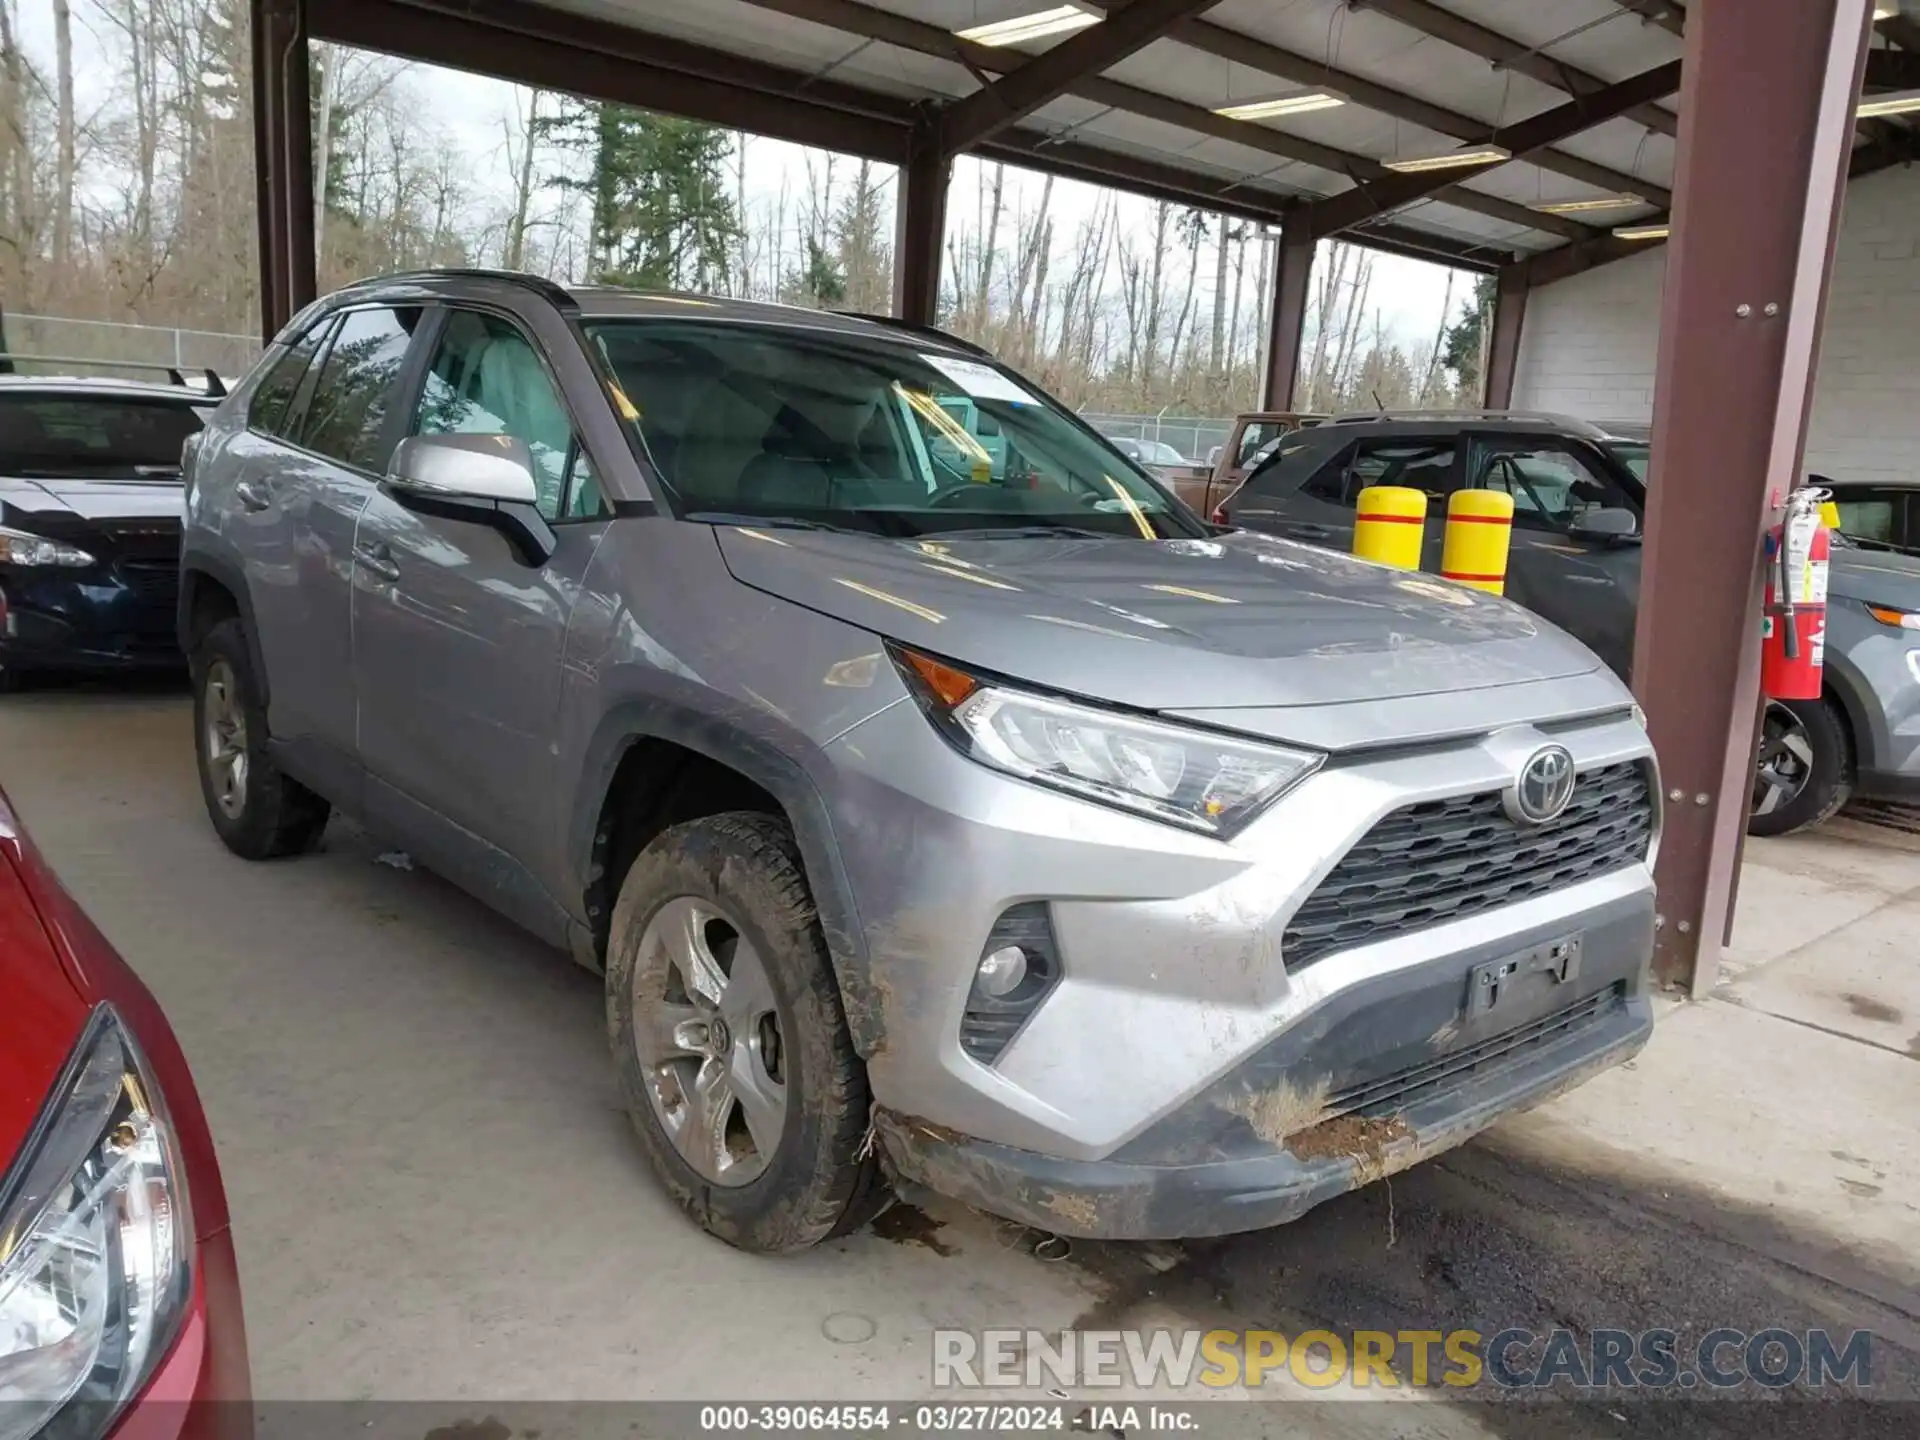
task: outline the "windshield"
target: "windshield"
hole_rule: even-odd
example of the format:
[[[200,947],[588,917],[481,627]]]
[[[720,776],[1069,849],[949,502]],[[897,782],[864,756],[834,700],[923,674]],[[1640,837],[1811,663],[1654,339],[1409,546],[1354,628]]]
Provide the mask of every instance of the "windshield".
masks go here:
[[[197,407],[173,402],[104,396],[48,394],[0,394],[0,473],[32,477],[123,478],[178,473],[186,440],[202,428],[203,418]]]
[[[622,392],[615,406],[636,427],[648,455],[688,518],[727,521],[777,520],[898,537],[954,532],[1027,533],[1042,529],[1149,539],[1199,536],[1208,532],[1196,518],[1097,434],[988,360],[913,345],[758,326],[651,320],[604,320],[585,327]]]

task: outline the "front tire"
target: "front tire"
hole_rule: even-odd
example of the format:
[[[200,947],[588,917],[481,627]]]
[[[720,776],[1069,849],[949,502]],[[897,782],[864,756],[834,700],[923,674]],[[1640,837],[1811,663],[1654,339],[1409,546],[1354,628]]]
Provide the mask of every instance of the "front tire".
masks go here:
[[[861,1223],[885,1201],[867,1140],[870,1100],[864,1068],[853,1048],[832,966],[790,831],[775,817],[738,811],[670,827],[639,853],[625,878],[611,923],[606,976],[608,1035],[627,1108],[651,1168],[675,1201],[704,1229],[737,1248],[767,1255],[800,1250]]]
[[[1749,835],[1768,837],[1783,835],[1824,822],[1840,809],[1852,795],[1853,759],[1847,729],[1832,699],[1809,701],[1769,701],[1763,718],[1748,830]]]
[[[264,860],[303,852],[317,845],[331,812],[327,800],[281,773],[269,751],[267,722],[242,621],[228,617],[209,628],[191,656],[196,753],[203,797],[213,827],[231,852],[250,860]]]

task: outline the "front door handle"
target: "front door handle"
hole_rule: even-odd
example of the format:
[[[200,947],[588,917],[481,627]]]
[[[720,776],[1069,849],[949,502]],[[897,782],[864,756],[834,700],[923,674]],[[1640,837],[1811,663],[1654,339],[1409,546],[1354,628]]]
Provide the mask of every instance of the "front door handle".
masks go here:
[[[354,554],[356,565],[389,582],[398,582],[401,572],[388,546],[383,542],[362,542],[355,545]]]
[[[243,478],[234,485],[234,495],[244,509],[257,513],[267,510],[273,503],[271,493],[254,480]]]

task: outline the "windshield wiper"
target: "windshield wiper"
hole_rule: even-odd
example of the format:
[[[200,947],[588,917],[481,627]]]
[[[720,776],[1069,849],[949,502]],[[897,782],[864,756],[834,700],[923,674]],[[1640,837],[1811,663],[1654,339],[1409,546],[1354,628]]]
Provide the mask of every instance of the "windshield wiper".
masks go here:
[[[1108,531],[1102,531],[1069,525],[1027,524],[1001,527],[984,527],[924,532],[920,538],[935,540],[955,538],[1002,538],[1066,537],[1112,539],[1128,537]]]
[[[761,515],[716,511],[687,512],[682,518],[699,523],[770,529],[797,529],[873,537],[880,533],[874,530],[852,528],[821,521],[782,515]]]

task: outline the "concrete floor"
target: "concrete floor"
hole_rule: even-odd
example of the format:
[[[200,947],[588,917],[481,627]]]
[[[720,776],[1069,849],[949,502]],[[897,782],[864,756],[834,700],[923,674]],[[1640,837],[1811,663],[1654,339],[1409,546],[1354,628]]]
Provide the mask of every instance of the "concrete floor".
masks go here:
[[[1179,1246],[1080,1246],[1061,1264],[1035,1258],[1033,1235],[934,1200],[883,1227],[780,1262],[749,1258],[697,1234],[649,1183],[617,1101],[604,1050],[598,982],[433,877],[380,863],[378,841],[337,821],[321,854],[262,867],[230,858],[207,826],[192,772],[189,703],[177,691],[82,689],[0,699],[0,779],[57,871],[164,1002],[193,1064],[223,1157],[244,1281],[257,1392],[261,1397],[502,1401],[562,1398],[910,1398],[928,1394],[932,1328],[1191,1326],[1393,1329],[1821,1325],[1873,1328],[1879,1395],[1920,1398],[1920,1208],[1920,856],[1836,837],[1755,845],[1728,982],[1713,1000],[1671,1009],[1641,1059],[1471,1145],[1272,1232]],[[1430,1403],[1314,1406],[1314,1435],[1757,1434],[1746,1406],[1540,1407]],[[1847,1407],[1842,1431],[1874,1434],[1896,1411]]]

